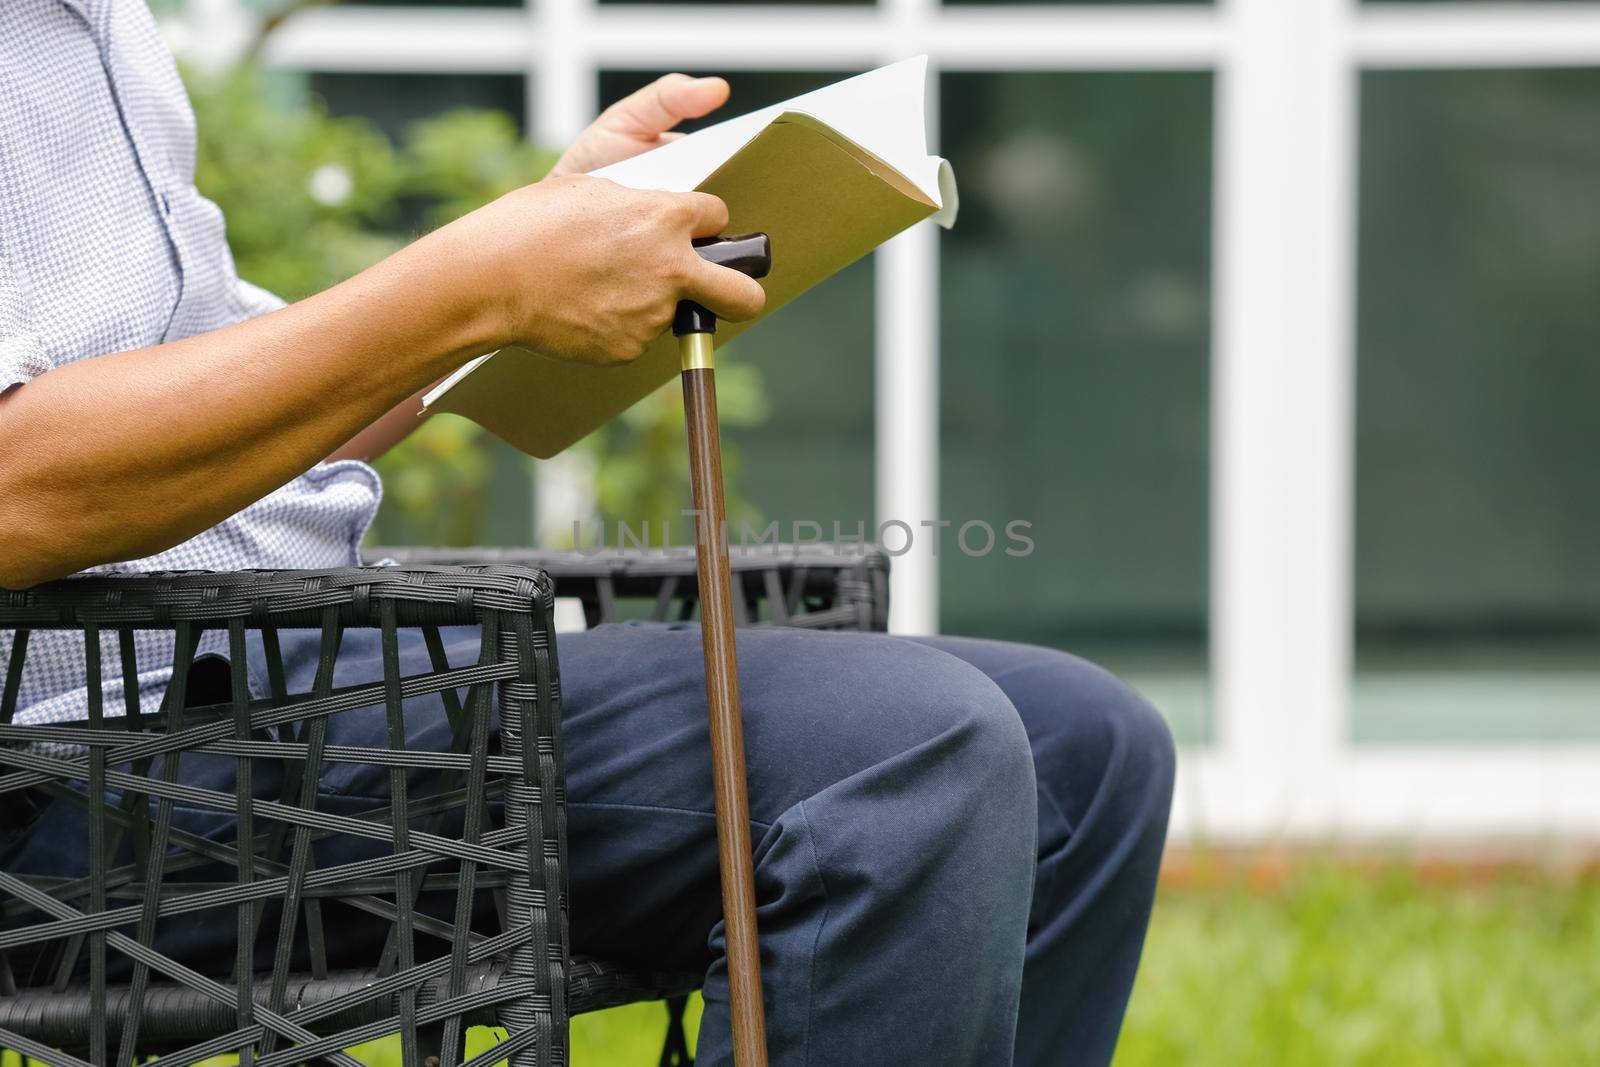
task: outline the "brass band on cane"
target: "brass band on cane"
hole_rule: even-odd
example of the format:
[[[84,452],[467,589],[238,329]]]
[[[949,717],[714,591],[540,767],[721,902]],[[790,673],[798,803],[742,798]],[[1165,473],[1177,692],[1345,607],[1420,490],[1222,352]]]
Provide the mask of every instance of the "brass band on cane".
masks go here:
[[[680,353],[681,371],[714,369],[714,350],[713,335],[709,333],[686,334],[680,338]]]

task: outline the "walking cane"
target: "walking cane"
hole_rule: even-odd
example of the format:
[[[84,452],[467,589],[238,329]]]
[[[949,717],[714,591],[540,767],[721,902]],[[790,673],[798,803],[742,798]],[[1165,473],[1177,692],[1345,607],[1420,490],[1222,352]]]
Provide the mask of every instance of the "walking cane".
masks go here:
[[[734,1060],[737,1067],[766,1067],[767,1059],[754,893],[754,876],[734,630],[733,595],[727,539],[713,356],[714,314],[687,299],[677,305],[673,329],[679,341],[693,499],[698,518],[697,547],[698,579],[728,971]],[[771,266],[770,242],[764,233],[736,237],[699,239],[694,244],[702,258],[757,278],[765,277]]]

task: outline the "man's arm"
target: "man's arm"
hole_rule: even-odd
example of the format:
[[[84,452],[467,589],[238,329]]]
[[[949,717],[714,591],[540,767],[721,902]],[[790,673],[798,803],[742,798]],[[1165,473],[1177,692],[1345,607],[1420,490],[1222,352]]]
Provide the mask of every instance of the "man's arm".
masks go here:
[[[677,299],[692,298],[732,320],[752,316],[765,299],[757,282],[706,263],[692,252],[691,237],[719,233],[728,218],[722,202],[708,195],[634,191],[592,178],[562,178],[521,189],[431,234],[342,284],[284,309],[221,330],[154,347],[83,360],[55,369],[0,398],[0,587],[24,587],[97,564],[151,555],[199,533],[312,467],[409,396],[466,360],[508,343],[522,343],[556,356],[601,363],[631,361],[669,324]]]

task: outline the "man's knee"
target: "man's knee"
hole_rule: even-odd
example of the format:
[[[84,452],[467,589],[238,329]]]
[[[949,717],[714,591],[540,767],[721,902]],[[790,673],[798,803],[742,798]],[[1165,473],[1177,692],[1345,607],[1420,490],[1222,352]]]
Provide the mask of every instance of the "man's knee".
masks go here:
[[[926,774],[945,796],[963,795],[967,803],[1014,810],[1014,802],[1031,793],[1035,783],[1029,739],[1015,708],[999,687],[978,669],[946,653],[891,638],[871,637],[849,642],[864,658],[858,678],[871,674],[873,683],[850,691],[855,723],[844,727],[843,743],[861,754],[873,752],[875,762]]]
[[[919,705],[935,710],[929,719],[941,729],[927,744],[942,747],[945,757],[934,772],[936,789],[957,804],[983,814],[992,834],[1028,839],[1030,852],[1037,827],[1035,766],[1030,740],[1018,712],[1004,692],[982,671],[952,656],[936,652],[932,662],[914,664],[918,679],[907,695]]]
[[[1037,841],[1037,787],[1028,735],[1008,698],[982,671],[946,653],[895,639],[860,636],[836,646],[831,678],[817,689],[818,699],[849,704],[833,723],[809,723],[813,760],[825,752],[826,771],[816,762],[806,793],[778,818],[779,827],[803,821],[832,892],[870,886],[869,896],[884,907],[904,907],[913,901],[931,917],[926,927],[947,932],[956,926],[976,946],[992,935],[1006,941],[1021,929],[1031,896]],[[944,912],[956,900],[964,901],[965,919]],[[792,765],[807,763],[805,754],[793,750],[787,755]]]
[[[1089,692],[1088,712],[1109,741],[1108,763],[1114,763],[1116,771],[1169,797],[1176,769],[1176,748],[1169,724],[1161,713],[1131,686],[1102,669],[1094,667],[1095,680]]]
[[[1163,831],[1171,800],[1176,766],[1176,748],[1166,719],[1139,693],[1105,669],[1064,653],[1051,653],[1047,698],[1031,697],[1028,703],[1049,705],[1030,708],[1027,720],[1037,753],[1041,785],[1050,790],[1073,824],[1084,822],[1096,808],[1108,808],[1119,822],[1145,820],[1155,833]]]
[[[944,653],[898,642],[896,677],[895,717],[911,725],[897,740],[904,750],[888,762],[889,773],[905,773],[923,813],[900,827],[919,826],[924,849],[960,851],[975,870],[982,870],[993,895],[1025,909],[1031,886],[1037,839],[1037,786],[1030,741],[1015,708],[999,687],[977,668]]]
[[[754,798],[757,777],[769,791],[765,801],[785,808],[833,785],[866,773],[901,782],[929,777],[948,793],[988,791],[991,796],[1011,788],[1032,788],[1033,774],[1026,733],[1008,699],[982,672],[943,652],[882,635],[747,631],[740,634],[741,680],[745,690],[746,738]]]

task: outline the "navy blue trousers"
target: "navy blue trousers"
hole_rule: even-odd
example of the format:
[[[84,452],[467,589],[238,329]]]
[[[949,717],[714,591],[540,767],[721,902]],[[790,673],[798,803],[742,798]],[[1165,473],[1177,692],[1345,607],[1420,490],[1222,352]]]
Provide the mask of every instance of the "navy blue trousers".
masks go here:
[[[1156,711],[1113,676],[1083,660],[1053,650],[955,637],[916,638],[771,628],[740,631],[738,636],[769,1043],[774,1065],[1101,1065],[1111,1058],[1143,944],[1164,840],[1175,764],[1170,734]],[[559,646],[567,769],[572,943],[580,953],[706,974],[699,1058],[708,1067],[731,1063],[725,961],[698,627],[622,624],[561,636]],[[6,869],[66,872],[81,865],[81,843],[53,807],[7,852]],[[334,763],[322,778],[325,807],[358,809],[388,791],[386,770]],[[348,631],[335,680],[341,686],[382,676],[376,632]],[[231,956],[232,923],[197,922],[170,952],[195,958]],[[382,745],[386,727],[381,708],[334,717],[329,743]],[[435,697],[406,708],[410,747],[443,746],[450,734]],[[334,957],[373,955],[387,927],[360,922],[330,926]],[[284,634],[291,691],[308,691],[316,664],[317,636]],[[231,771],[231,760],[185,760],[184,777],[215,788]],[[448,652],[452,664],[476,658],[476,633],[451,631]],[[422,642],[411,633],[401,649],[407,674],[429,669]],[[195,811],[192,829],[226,817]]]

